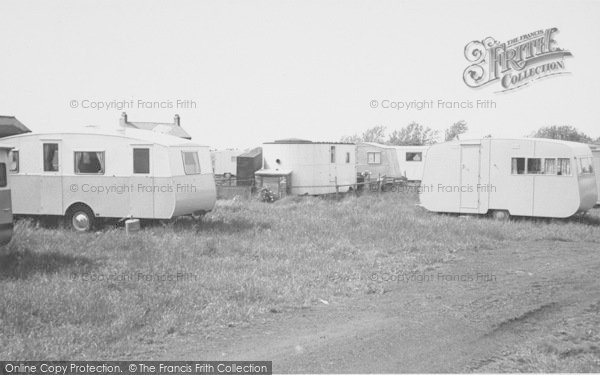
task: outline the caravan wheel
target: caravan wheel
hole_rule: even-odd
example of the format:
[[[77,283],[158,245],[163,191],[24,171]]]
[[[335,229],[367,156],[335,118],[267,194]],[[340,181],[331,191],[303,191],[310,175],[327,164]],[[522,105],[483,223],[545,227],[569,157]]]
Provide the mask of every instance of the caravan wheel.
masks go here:
[[[84,205],[79,205],[71,208],[66,216],[67,225],[71,226],[75,231],[81,232],[85,232],[89,231],[93,228],[94,222],[94,216],[92,210],[88,207]]]
[[[510,215],[508,211],[504,210],[496,210],[492,211],[492,216],[495,220],[502,221],[507,221],[510,217]]]

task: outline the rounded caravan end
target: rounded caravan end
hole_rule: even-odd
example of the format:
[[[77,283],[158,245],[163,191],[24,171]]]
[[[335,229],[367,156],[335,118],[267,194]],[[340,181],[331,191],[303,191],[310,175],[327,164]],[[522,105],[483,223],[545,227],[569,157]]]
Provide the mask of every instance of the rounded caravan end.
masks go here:
[[[174,217],[211,211],[216,201],[216,191],[208,148],[186,139],[139,129],[129,129],[125,132],[96,128],[84,128],[79,130],[60,132],[28,133],[0,139],[0,145],[10,145],[14,147],[10,159],[17,164],[8,171],[13,193],[13,212],[20,215],[68,217],[70,226],[78,230],[90,230],[97,219],[108,218],[170,219]],[[84,211],[73,207],[88,207]]]
[[[579,143],[536,138],[506,139],[484,139],[448,142],[434,145],[429,149],[425,163],[420,191],[420,202],[428,211],[464,214],[485,214],[496,211],[504,211],[511,216],[520,216],[566,218],[591,209],[597,200],[597,192],[591,152],[588,146]]]

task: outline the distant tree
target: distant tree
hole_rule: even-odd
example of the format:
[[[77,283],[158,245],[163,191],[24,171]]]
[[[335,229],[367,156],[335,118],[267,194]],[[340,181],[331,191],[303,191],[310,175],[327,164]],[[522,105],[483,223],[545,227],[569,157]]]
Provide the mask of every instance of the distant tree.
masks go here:
[[[437,142],[438,132],[433,130],[429,127],[425,127],[415,122],[411,122],[410,124],[403,128],[393,131],[390,135],[387,143],[391,145],[429,145]]]
[[[459,120],[461,121],[456,122],[445,131],[445,141],[447,141],[458,140],[460,135],[464,134],[468,129],[466,121],[462,120]]]
[[[530,137],[555,139],[585,143],[592,143],[592,138],[582,132],[579,131],[574,127],[566,125],[559,126],[556,125],[552,126],[543,127],[538,130],[530,135]]]
[[[340,139],[343,142],[351,143],[366,142],[385,143],[386,138],[385,134],[386,130],[385,126],[378,125],[365,131],[360,135],[344,136]]]
[[[355,135],[347,136],[343,136],[340,138],[340,142],[347,143],[357,143],[362,142],[361,136],[360,136],[356,134]]]

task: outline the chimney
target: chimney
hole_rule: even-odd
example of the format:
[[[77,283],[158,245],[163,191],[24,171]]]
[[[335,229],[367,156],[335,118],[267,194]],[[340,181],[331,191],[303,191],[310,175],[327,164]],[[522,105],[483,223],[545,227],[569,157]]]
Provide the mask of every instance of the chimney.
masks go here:
[[[120,119],[120,124],[122,127],[126,127],[128,122],[127,117],[127,116],[126,112],[122,112],[122,115]]]
[[[175,114],[174,119],[174,125],[179,127],[180,125],[180,116],[177,114]]]

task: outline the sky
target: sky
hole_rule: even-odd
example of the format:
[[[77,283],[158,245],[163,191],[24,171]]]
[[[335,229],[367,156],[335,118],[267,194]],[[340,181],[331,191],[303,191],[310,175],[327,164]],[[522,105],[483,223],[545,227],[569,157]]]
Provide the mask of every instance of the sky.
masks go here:
[[[520,137],[548,125],[571,125],[595,138],[600,137],[600,74],[600,21],[600,1],[514,1],[384,0],[302,1],[296,0],[222,1],[22,1],[3,0],[0,4],[0,43],[3,52],[0,61],[0,115],[13,115],[34,131],[69,129],[90,125],[116,127],[124,110],[131,121],[171,122],[176,113],[181,116],[181,125],[199,143],[219,149],[253,147],[272,140],[292,137],[332,142],[381,124],[390,132],[414,121],[442,132],[455,121],[466,120],[469,130],[466,137]],[[566,74],[535,81],[520,89],[502,92],[498,83],[474,89],[463,82],[463,72],[470,64],[463,53],[468,42],[493,37],[502,43],[533,31],[558,27],[555,39],[557,46],[570,51],[573,56],[564,60]],[[437,108],[439,102],[474,102],[478,100],[495,102],[495,108]],[[393,102],[434,101],[435,107],[420,110],[383,108]]]

